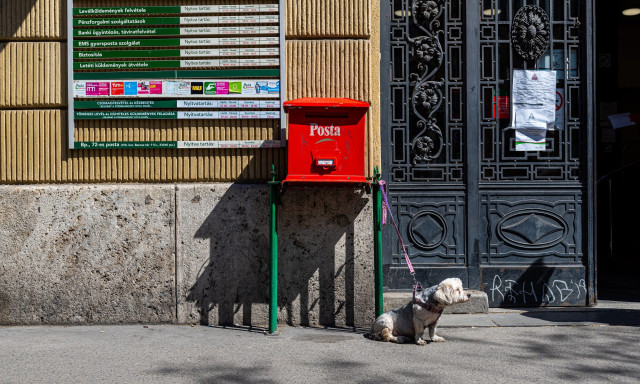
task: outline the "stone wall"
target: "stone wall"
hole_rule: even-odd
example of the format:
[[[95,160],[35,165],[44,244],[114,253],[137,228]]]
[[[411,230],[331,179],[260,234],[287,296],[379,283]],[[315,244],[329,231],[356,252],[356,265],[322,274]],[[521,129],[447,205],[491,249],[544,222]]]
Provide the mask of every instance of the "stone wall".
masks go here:
[[[266,185],[217,183],[190,185],[4,186],[0,188],[0,237],[0,324],[93,324],[138,323],[228,324],[266,326],[268,321],[269,244],[268,189]],[[288,190],[279,206],[279,269],[278,322],[294,325],[368,326],[374,317],[372,213],[370,196],[350,189]]]

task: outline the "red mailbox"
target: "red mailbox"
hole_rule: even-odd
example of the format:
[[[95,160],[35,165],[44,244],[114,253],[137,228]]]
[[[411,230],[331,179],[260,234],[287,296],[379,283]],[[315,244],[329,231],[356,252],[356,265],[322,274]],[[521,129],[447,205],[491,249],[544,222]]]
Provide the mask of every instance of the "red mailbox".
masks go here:
[[[365,174],[365,116],[370,106],[367,102],[343,98],[304,98],[284,102],[285,111],[289,114],[288,135],[288,174],[283,183],[300,182],[366,183]]]

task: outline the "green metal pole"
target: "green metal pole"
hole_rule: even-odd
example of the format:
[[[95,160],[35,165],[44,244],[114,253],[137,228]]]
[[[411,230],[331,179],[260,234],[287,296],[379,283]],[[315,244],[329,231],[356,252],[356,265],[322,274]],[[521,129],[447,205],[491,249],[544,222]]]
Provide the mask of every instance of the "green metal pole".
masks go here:
[[[272,179],[269,183],[270,189],[270,252],[271,256],[270,263],[270,290],[269,319],[269,333],[274,334],[277,329],[277,297],[278,261],[278,244],[277,221],[277,196],[280,182],[275,180],[276,174],[274,165],[272,165],[272,171],[271,173]]]
[[[374,168],[373,191],[373,206],[374,234],[374,259],[375,289],[375,316],[377,317],[383,313],[383,293],[382,252],[382,198],[378,182],[380,178],[379,168],[377,166]]]

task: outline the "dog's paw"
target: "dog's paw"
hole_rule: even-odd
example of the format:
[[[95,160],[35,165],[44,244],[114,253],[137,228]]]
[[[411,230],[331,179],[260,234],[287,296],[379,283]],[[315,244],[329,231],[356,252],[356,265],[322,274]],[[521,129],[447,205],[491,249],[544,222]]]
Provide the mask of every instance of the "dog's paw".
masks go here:
[[[427,343],[424,339],[420,338],[416,340],[415,339],[415,343],[418,345],[419,345],[423,346],[427,344]]]
[[[432,337],[432,341],[435,342],[445,342],[445,338],[435,335]]]

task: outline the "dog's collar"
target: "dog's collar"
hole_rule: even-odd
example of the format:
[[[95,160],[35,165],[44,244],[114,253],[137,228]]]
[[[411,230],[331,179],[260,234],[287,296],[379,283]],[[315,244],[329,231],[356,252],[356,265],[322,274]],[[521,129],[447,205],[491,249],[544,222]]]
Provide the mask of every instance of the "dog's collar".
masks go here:
[[[442,314],[444,308],[439,308],[433,305],[420,301],[417,297],[415,298],[414,298],[413,302],[423,308],[431,312],[439,314]]]

